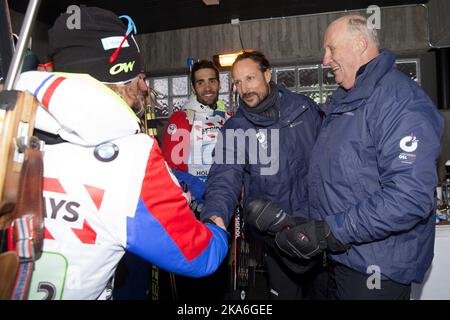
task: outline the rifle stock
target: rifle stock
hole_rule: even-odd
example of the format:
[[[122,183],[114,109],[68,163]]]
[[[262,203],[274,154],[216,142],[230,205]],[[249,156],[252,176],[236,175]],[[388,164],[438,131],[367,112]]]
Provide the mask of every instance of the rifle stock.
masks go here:
[[[43,228],[44,208],[42,196],[42,186],[43,164],[39,141],[32,137],[36,112],[38,103],[35,97],[28,93],[16,91],[2,91],[0,95],[0,191],[0,230],[11,234],[13,239],[6,239],[7,244],[8,250],[0,255],[0,299],[10,299],[18,292],[24,292],[20,296],[26,298],[28,291],[29,281],[25,282],[24,288],[19,290],[16,287],[20,280],[18,272],[20,263],[26,260],[32,263],[41,255],[43,239]],[[21,219],[25,219],[30,222],[31,227],[25,238],[20,233],[17,227],[17,222]],[[28,241],[33,247],[32,256],[26,258],[18,249],[21,244]]]
[[[10,212],[17,200],[20,174],[23,165],[25,148],[28,138],[32,135],[37,107],[38,103],[35,97],[28,93],[16,91],[4,91],[0,93],[0,107],[3,117],[0,113],[0,206],[0,214]]]
[[[27,299],[34,261],[39,258],[42,250],[44,223],[44,207],[42,195],[43,160],[39,140],[32,136],[38,103],[35,97],[28,93],[12,90],[19,76],[27,43],[39,8],[40,0],[30,0],[20,33],[19,39],[16,50],[10,64],[5,84],[6,91],[0,91],[0,230],[11,235],[6,241],[8,245],[0,248],[6,247],[6,251],[0,255],[0,299]],[[0,241],[4,241],[3,236]]]
[[[3,266],[0,269],[0,300],[5,300],[9,299],[12,295],[15,280],[17,276],[17,271],[19,267],[19,259],[17,255],[14,251],[9,251],[0,255],[0,266]]]

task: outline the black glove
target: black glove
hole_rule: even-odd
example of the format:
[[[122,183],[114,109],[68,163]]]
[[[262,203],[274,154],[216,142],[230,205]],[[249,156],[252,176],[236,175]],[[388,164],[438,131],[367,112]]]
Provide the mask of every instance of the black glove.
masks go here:
[[[303,274],[313,268],[317,263],[319,259],[304,260],[287,254],[279,249],[275,242],[275,235],[279,233],[280,231],[295,227],[297,224],[301,224],[307,222],[307,219],[299,217],[292,217],[286,214],[281,208],[267,200],[259,199],[249,201],[244,210],[246,225],[250,227],[249,230],[251,231],[254,238],[261,240],[269,247],[265,249],[272,252],[280,259],[282,263],[295,273],[299,274]]]
[[[329,250],[333,252],[339,252],[346,251],[349,247],[343,244],[334,237],[328,225],[325,221],[309,220],[309,221],[281,231],[276,234],[275,241],[279,249],[291,256],[303,259],[309,259],[321,253],[325,250]]]
[[[295,222],[293,218],[289,216],[280,208],[276,205],[267,200],[261,199],[256,199],[251,201],[246,205],[244,213],[245,219],[248,224],[260,232],[269,234],[274,235],[278,232],[286,228],[295,226]]]

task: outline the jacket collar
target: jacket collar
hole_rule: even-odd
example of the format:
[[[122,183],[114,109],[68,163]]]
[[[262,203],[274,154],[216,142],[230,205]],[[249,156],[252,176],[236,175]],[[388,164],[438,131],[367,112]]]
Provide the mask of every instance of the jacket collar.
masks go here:
[[[213,109],[207,105],[206,105],[199,103],[195,94],[194,94],[189,97],[189,98],[187,102],[183,105],[182,110],[192,110],[197,113],[203,113],[210,114],[215,113]]]
[[[258,127],[266,127],[273,126],[278,124],[279,127],[283,127],[289,124],[301,114],[309,108],[309,106],[306,102],[302,107],[295,103],[296,100],[290,98],[293,93],[283,87],[276,85],[279,96],[280,116],[278,121],[272,120],[258,114],[248,112],[240,103],[239,107],[238,112],[242,113],[245,118],[254,125]]]
[[[382,49],[379,55],[367,64],[361,67],[357,74],[354,88],[348,91],[340,87],[336,90],[326,103],[321,107],[326,114],[333,113],[339,113],[348,112],[357,108],[363,104],[365,100],[371,96],[377,84],[395,65],[395,55],[390,51],[386,49]]]

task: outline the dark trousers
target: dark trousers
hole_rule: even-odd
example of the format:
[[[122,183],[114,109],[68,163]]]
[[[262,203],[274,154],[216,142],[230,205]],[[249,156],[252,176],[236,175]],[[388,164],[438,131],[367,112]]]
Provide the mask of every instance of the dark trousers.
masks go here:
[[[266,246],[266,252],[264,257],[268,280],[269,292],[269,296],[271,300],[302,300],[308,298],[308,290],[313,280],[317,279],[317,273],[321,269],[315,267],[304,273],[298,273],[294,272],[288,267],[286,265],[273,250]]]
[[[113,293],[113,300],[150,300],[151,270],[151,266],[148,262],[136,255],[127,252],[120,261],[116,270]]]
[[[199,278],[193,278],[177,275],[175,276],[175,280],[177,291],[177,299],[180,301],[202,302],[209,301],[218,301],[226,299],[229,291],[229,276],[227,260],[225,260],[214,273],[208,276]]]
[[[410,300],[411,285],[401,284],[388,279],[380,280],[380,284],[378,288],[369,289],[367,283],[371,274],[360,273],[339,263],[328,261],[327,266],[322,268],[321,271],[316,273],[308,291],[308,298],[315,300]]]

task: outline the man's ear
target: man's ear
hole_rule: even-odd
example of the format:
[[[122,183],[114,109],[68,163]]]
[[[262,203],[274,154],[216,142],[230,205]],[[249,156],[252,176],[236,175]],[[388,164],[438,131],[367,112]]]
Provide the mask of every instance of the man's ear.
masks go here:
[[[272,75],[272,71],[271,69],[267,69],[264,73],[264,76],[267,83],[269,83],[271,79]]]
[[[367,37],[362,34],[359,34],[356,38],[354,43],[356,47],[357,51],[360,55],[363,55],[366,51],[368,49],[369,43]]]

